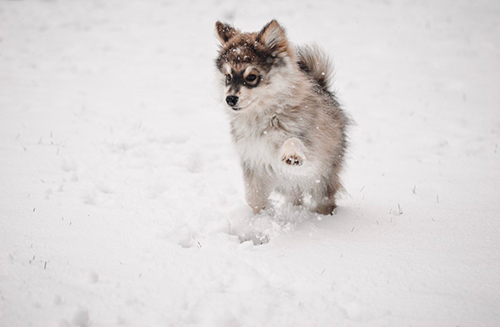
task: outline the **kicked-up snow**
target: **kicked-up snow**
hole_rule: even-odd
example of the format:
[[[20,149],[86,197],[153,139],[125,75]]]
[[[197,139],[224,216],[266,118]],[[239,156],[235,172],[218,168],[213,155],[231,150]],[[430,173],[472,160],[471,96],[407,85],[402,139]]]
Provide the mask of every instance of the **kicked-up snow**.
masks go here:
[[[500,3],[496,1],[341,1],[337,2],[121,1],[22,0],[0,2],[0,326],[497,326],[500,320],[500,91]],[[290,40],[297,44],[316,42],[332,56],[336,72],[334,85],[344,108],[357,123],[350,128],[350,148],[343,178],[345,189],[334,216],[322,216],[276,201],[276,208],[255,216],[246,204],[238,159],[232,146],[214,64],[218,47],[213,28],[217,19],[254,32],[275,17],[286,28]]]

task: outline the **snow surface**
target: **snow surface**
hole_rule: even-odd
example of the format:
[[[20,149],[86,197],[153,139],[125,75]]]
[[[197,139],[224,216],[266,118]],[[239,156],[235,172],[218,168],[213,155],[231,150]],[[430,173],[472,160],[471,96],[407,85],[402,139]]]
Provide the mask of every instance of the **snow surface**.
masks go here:
[[[333,2],[135,1],[23,1],[0,1],[0,326],[498,326],[500,322],[500,91],[500,1],[337,1]],[[278,18],[294,43],[316,42],[332,55],[336,68],[336,88],[342,102],[357,124],[350,129],[351,146],[344,181],[347,192],[340,200],[335,216],[320,216],[287,205],[254,217],[245,203],[239,162],[230,141],[225,107],[220,100],[214,67],[217,45],[213,30],[216,19],[228,21],[247,31],[259,30],[269,19]]]

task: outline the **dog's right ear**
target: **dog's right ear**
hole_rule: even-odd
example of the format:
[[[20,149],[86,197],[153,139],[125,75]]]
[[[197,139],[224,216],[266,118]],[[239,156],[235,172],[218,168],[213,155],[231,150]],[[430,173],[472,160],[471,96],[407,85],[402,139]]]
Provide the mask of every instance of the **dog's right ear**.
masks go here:
[[[268,47],[272,52],[274,56],[287,51],[289,46],[285,31],[276,20],[272,20],[264,26],[262,30],[258,33],[257,37],[257,41]]]
[[[215,25],[216,29],[216,32],[221,44],[224,44],[230,39],[238,33],[238,32],[235,28],[228,24],[223,23],[219,21],[217,21]]]

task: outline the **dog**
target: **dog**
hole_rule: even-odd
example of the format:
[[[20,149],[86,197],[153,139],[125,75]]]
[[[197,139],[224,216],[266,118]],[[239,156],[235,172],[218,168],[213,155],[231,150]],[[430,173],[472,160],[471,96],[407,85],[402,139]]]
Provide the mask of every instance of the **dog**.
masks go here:
[[[271,207],[270,195],[275,191],[283,195],[286,200],[298,206],[306,206],[309,210],[325,215],[333,214],[336,204],[335,196],[342,187],[339,178],[344,162],[347,144],[346,131],[350,120],[341,107],[330,87],[332,72],[330,61],[317,45],[293,47],[288,40],[284,28],[275,20],[271,20],[259,32],[245,33],[228,24],[217,21],[215,25],[216,35],[220,42],[219,53],[215,61],[217,69],[220,73],[224,92],[223,101],[228,109],[232,139],[241,162],[245,184],[247,202],[255,214]]]

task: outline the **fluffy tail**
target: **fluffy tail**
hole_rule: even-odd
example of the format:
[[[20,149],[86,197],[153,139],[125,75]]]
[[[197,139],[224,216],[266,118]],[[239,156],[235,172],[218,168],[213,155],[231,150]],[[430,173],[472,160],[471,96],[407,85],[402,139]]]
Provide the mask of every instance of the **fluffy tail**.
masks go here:
[[[298,57],[298,63],[301,70],[303,71],[321,87],[325,92],[330,92],[331,80],[333,76],[333,71],[332,66],[330,60],[326,54],[316,45],[308,46],[300,46],[296,48],[297,53]]]

